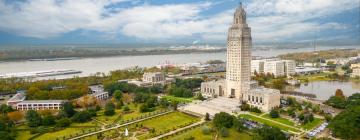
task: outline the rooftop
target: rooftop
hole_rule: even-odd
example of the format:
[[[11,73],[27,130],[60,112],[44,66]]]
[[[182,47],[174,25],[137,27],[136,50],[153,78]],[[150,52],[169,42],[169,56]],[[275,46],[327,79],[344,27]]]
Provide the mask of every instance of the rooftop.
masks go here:
[[[24,104],[31,103],[62,103],[66,101],[67,100],[26,100],[20,103],[26,103]]]

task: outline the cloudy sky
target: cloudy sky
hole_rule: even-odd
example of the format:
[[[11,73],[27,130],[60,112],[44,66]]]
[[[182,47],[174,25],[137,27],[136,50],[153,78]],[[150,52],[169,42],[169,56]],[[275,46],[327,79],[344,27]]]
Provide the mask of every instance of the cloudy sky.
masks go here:
[[[239,4],[239,0],[216,0],[210,1],[176,0],[56,0],[0,0],[0,43],[124,43],[190,43],[196,40],[203,43],[225,43],[227,29],[232,21],[232,15],[235,9]],[[248,23],[251,27],[254,42],[268,42],[272,43],[283,42],[308,42],[316,39],[322,41],[337,41],[342,40],[360,42],[360,0],[243,0],[248,18]]]

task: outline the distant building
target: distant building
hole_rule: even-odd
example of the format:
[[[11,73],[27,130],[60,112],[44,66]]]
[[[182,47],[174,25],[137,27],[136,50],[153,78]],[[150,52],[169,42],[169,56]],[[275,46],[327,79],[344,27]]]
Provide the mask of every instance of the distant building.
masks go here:
[[[356,63],[358,64],[351,64],[350,68],[352,69],[359,68],[360,68],[360,63]]]
[[[358,68],[356,68],[352,69],[351,77],[355,77],[353,78],[357,77],[360,77],[360,67]]]
[[[253,75],[254,73],[254,72],[267,74],[268,73],[272,74],[276,77],[283,76],[289,76],[295,74],[295,69],[296,65],[294,60],[281,60],[277,58],[274,58],[270,59],[264,59],[252,60],[251,63],[251,71]]]
[[[63,104],[66,101],[62,100],[25,100],[27,101],[23,101],[16,104],[16,109],[19,110],[59,110],[61,109]]]
[[[153,85],[158,84],[164,84],[165,80],[166,82],[165,76],[166,75],[160,72],[154,72],[152,73],[144,73],[143,76],[142,80],[143,82],[147,82],[153,84]]]
[[[105,100],[109,98],[109,93],[105,91],[102,85],[91,85],[93,86],[89,86],[89,90],[90,94],[89,95],[94,97],[99,100]]]
[[[295,72],[297,74],[311,74],[320,73],[322,70],[323,69],[311,67],[296,67]]]
[[[17,93],[7,101],[7,105],[12,106],[14,108],[16,108],[16,104],[21,102],[25,100],[26,96],[25,90],[20,90],[22,91],[17,91]]]

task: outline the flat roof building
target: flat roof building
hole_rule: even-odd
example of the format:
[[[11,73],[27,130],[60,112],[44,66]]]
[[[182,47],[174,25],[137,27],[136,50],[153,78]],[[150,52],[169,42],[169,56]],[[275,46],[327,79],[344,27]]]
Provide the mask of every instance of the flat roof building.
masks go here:
[[[16,109],[19,110],[60,110],[62,107],[63,103],[67,102],[64,100],[26,100],[21,102],[20,102],[16,104]]]

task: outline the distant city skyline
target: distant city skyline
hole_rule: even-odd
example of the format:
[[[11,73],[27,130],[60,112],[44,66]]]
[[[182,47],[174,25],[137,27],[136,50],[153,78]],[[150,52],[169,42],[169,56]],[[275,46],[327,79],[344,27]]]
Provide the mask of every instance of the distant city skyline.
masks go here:
[[[239,0],[202,1],[178,0],[171,1],[167,0],[105,0],[101,1],[87,0],[82,1],[60,0],[26,0],[22,1],[0,0],[0,36],[0,44],[73,44],[93,44],[140,43],[226,43],[227,27],[231,24],[233,11],[239,4]],[[329,42],[360,43],[360,1],[346,0],[339,1],[331,0],[243,0],[248,17],[248,23],[252,28],[253,43],[281,43],[286,42],[303,43],[312,42],[315,38],[319,42]]]

